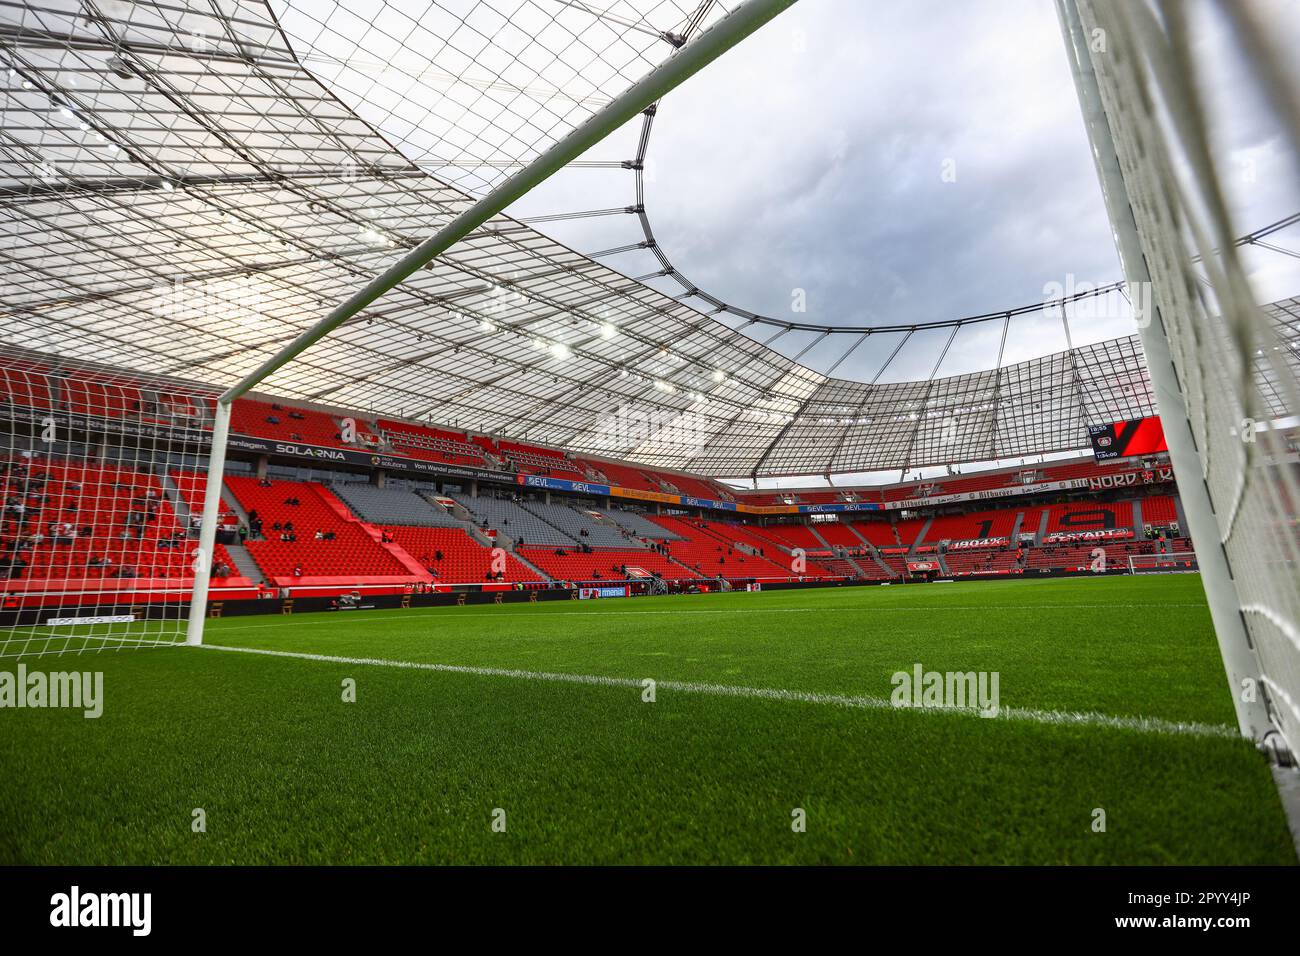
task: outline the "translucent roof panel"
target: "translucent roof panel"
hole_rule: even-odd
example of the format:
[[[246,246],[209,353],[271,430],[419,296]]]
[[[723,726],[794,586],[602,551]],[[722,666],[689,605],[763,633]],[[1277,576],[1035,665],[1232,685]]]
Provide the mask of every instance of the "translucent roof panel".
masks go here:
[[[36,6],[0,1],[5,62],[0,67],[0,263],[6,281],[0,339],[15,346],[221,386],[233,384],[472,202],[476,183],[408,158],[319,79],[317,57],[347,58],[349,51],[311,51],[305,63],[278,16],[305,35],[308,25],[294,5],[221,0],[82,4],[56,0]],[[577,253],[509,216],[498,216],[257,387],[259,391],[714,475],[807,474],[992,458],[1085,446],[1087,421],[1150,414],[1152,405],[1135,339],[1120,339],[974,375],[874,385],[816,373],[682,301]],[[515,3],[386,4],[380,25],[396,10],[446,39],[435,11],[460,10],[459,23],[498,8],[535,8],[574,31],[567,9],[587,16],[586,46],[628,57],[601,87],[607,95],[661,56],[643,29],[686,30],[698,8],[673,3],[595,4],[520,0]],[[554,99],[562,77],[540,61],[510,81],[551,103],[555,115],[515,141],[494,140],[492,156],[521,162],[580,116]],[[413,31],[402,38],[403,48],[429,57],[434,42]],[[484,77],[463,63],[450,68],[438,54],[439,69]],[[511,53],[531,61],[527,43]]]

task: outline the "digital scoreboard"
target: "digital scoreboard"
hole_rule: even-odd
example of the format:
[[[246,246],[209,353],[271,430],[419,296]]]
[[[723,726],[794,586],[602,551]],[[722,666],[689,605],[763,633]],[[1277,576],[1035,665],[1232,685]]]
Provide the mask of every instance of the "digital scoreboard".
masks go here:
[[[1140,419],[1088,426],[1095,459],[1100,461],[1118,458],[1150,455],[1168,451],[1160,417],[1153,416]]]

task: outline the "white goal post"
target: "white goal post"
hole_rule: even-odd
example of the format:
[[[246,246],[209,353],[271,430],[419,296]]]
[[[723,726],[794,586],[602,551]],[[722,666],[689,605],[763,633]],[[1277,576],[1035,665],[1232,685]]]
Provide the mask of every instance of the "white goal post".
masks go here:
[[[1300,86],[1263,25],[1255,21],[1254,3],[1191,4],[1176,0],[1057,0],[1058,13],[1111,224],[1133,301],[1152,305],[1137,317],[1141,340],[1242,733],[1286,764],[1300,745],[1300,552],[1295,525],[1300,493],[1288,443],[1300,411],[1297,357],[1256,302],[1235,243],[1229,200],[1232,155],[1217,141],[1211,115],[1212,65],[1192,17],[1215,14],[1254,90],[1274,118],[1288,159],[1300,165]]]

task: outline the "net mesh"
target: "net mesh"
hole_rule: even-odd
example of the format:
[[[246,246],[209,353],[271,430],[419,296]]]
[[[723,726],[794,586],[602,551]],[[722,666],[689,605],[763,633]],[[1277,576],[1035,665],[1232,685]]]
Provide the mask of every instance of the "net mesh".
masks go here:
[[[197,500],[203,486],[191,478],[208,457],[212,395],[192,386],[8,349],[0,353],[0,499],[3,503],[0,544],[0,659],[173,644],[183,641],[196,562],[204,560],[197,548]],[[215,556],[218,588],[238,582],[230,557],[220,545]]]
[[[1175,2],[1135,3],[1125,0],[1079,0],[1078,8],[1152,284],[1154,300],[1184,396],[1201,466],[1200,476],[1179,475],[1180,483],[1203,479],[1210,495],[1220,541],[1196,543],[1198,553],[1221,545],[1226,556],[1272,718],[1293,754],[1300,743],[1300,550],[1297,545],[1296,427],[1298,367],[1295,337],[1257,302],[1232,236],[1230,175],[1236,161],[1219,143],[1209,104],[1216,80],[1203,43],[1197,43],[1193,5]],[[1294,93],[1299,87],[1246,4],[1224,4],[1219,8],[1238,57],[1249,65],[1256,92],[1274,115],[1292,161],[1300,156],[1300,110]]]

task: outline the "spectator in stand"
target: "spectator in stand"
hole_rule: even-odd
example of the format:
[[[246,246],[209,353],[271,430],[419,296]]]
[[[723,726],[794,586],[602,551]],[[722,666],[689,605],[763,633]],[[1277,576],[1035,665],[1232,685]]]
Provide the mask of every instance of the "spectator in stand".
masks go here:
[[[0,563],[0,576],[10,580],[17,580],[21,578],[24,570],[28,565],[28,562],[18,553],[14,552],[11,556]]]
[[[303,567],[301,563],[298,563],[293,566],[292,573],[293,577],[297,578],[301,578],[303,575]]]
[[[230,567],[225,561],[219,561],[214,566],[212,572],[212,576],[218,578],[225,578],[230,577],[232,572]]]
[[[324,533],[322,529],[319,528],[314,531],[314,539],[319,541],[324,539]]]

